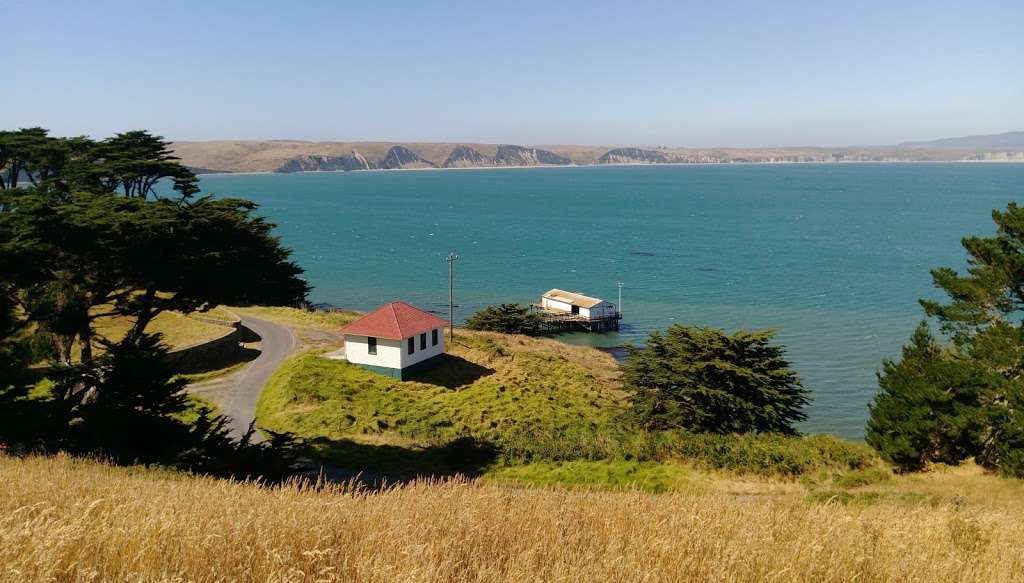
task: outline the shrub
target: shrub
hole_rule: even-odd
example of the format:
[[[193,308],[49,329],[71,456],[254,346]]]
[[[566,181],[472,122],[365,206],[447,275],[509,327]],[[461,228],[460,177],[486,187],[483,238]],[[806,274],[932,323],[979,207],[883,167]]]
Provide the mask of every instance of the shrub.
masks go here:
[[[796,476],[819,470],[859,470],[877,467],[881,460],[867,445],[846,441],[829,435],[789,436],[774,434],[716,434],[661,431],[624,431],[620,432],[576,432],[566,433],[540,432],[509,434],[496,443],[507,463],[523,462],[587,460],[688,461],[707,468],[768,475]]]
[[[466,328],[473,330],[490,331],[511,334],[518,334],[535,335],[541,333],[541,318],[539,314],[532,312],[526,307],[519,304],[501,304],[488,307],[478,312],[468,319],[465,324]]]
[[[673,429],[699,432],[730,433],[757,432],[795,434],[794,424],[806,418],[801,409],[808,401],[807,393],[784,357],[784,347],[772,343],[772,332],[738,332],[730,336],[718,329],[673,325],[663,334],[652,331],[644,349],[627,346],[629,354],[623,369],[626,389],[632,391],[634,398],[633,408],[637,422],[645,429]]]
[[[842,474],[834,479],[834,485],[841,488],[852,488],[861,487],[888,481],[892,479],[892,473],[888,468],[882,467],[871,468],[858,470],[853,470]]]

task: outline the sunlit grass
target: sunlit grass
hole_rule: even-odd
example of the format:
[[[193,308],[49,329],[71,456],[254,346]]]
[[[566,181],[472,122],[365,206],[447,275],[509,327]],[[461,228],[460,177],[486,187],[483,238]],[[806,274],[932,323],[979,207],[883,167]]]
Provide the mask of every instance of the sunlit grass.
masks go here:
[[[1024,572],[1024,513],[1020,503],[994,509],[982,504],[943,503],[911,504],[880,500],[873,504],[820,503],[792,497],[682,493],[652,494],[631,490],[524,488],[463,481],[419,482],[374,493],[339,488],[269,487],[155,471],[119,468],[63,458],[0,458],[0,581],[224,581],[836,581],[1014,581]]]
[[[542,427],[546,429],[595,429],[607,425],[622,407],[621,395],[614,385],[593,374],[593,370],[557,351],[548,351],[543,341],[478,333],[461,335],[449,352],[447,361],[418,380],[404,382],[373,373],[349,363],[308,354],[298,356],[283,365],[266,386],[256,411],[260,426],[275,431],[289,431],[302,437],[353,438],[387,436],[428,443],[460,436],[495,437],[518,428]],[[597,369],[607,379],[616,374],[611,357]]]

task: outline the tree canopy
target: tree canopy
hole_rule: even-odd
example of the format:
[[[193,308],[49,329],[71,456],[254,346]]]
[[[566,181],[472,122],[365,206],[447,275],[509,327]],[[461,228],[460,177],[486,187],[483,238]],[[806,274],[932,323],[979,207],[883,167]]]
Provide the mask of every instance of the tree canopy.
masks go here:
[[[468,329],[498,332],[510,334],[519,334],[533,335],[541,333],[541,315],[530,311],[528,307],[517,304],[501,304],[490,306],[477,312],[466,321],[465,325]]]
[[[192,171],[181,165],[178,158],[173,155],[166,140],[142,130],[122,133],[98,142],[85,137],[63,138],[51,137],[46,129],[37,127],[8,131],[0,131],[0,190],[12,190],[27,184],[41,191],[115,193],[131,198],[156,198],[156,185],[165,180],[171,181],[172,188],[182,197],[187,198],[199,193],[198,180]]]
[[[625,385],[633,394],[633,410],[637,421],[647,429],[680,429],[698,432],[721,433],[766,432],[795,433],[795,423],[806,419],[802,409],[808,402],[807,393],[785,359],[783,346],[771,343],[773,333],[741,331],[731,335],[716,329],[679,325],[672,325],[663,333],[651,332],[644,349],[628,346],[628,354],[623,368]]]
[[[40,127],[0,133],[0,266],[3,272],[0,293],[0,441],[13,439],[76,452],[97,452],[117,459],[158,461],[198,470],[215,468],[236,473],[228,459],[273,459],[277,454],[248,443],[234,444],[225,436],[224,419],[201,407],[190,424],[180,418],[188,408],[181,384],[167,363],[167,348],[146,329],[159,312],[208,310],[222,303],[288,305],[304,300],[309,288],[287,250],[273,234],[274,225],[255,215],[256,205],[246,200],[200,196],[196,177],[170,153],[167,142],[144,131],[127,132],[99,142],[83,138],[53,138]],[[30,360],[52,359],[46,373],[51,387],[48,398],[26,399],[28,383],[23,377]],[[124,338],[98,337],[93,323],[104,316],[119,316],[132,323]],[[156,186],[165,180],[176,196],[157,197]]]
[[[957,463],[972,457],[987,467],[1024,477],[1024,336],[1024,210],[1011,202],[1004,211],[996,210],[992,215],[997,228],[995,237],[967,237],[962,242],[968,254],[968,269],[963,275],[946,266],[932,271],[934,284],[950,301],[920,300],[925,311],[953,341],[944,347],[923,323],[917,330],[898,362],[885,361],[879,380],[881,390],[872,404],[866,439],[880,454],[903,470],[917,470],[932,462]]]

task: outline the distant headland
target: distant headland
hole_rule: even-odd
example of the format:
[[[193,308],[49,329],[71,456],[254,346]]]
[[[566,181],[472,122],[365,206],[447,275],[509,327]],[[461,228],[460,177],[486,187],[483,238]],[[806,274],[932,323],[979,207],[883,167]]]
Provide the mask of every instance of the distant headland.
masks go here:
[[[348,171],[402,169],[515,167],[628,164],[793,163],[951,161],[1007,161],[1024,162],[1024,132],[1010,132],[1001,134],[970,136],[883,146],[743,148],[701,148],[660,146],[626,147],[554,145],[526,146],[503,144],[363,142],[316,142],[292,140],[220,141],[183,141],[173,143],[172,148],[183,163],[199,173]]]

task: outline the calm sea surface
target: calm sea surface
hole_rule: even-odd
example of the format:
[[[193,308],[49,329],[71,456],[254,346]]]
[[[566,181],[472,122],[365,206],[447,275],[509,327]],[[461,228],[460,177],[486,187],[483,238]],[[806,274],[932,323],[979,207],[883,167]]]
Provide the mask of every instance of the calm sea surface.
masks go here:
[[[548,168],[491,170],[319,173],[284,175],[204,175],[203,189],[221,196],[241,196],[259,203],[316,287],[310,299],[365,311],[391,299],[403,299],[426,309],[444,311],[447,299],[447,252],[460,254],[456,269],[456,321],[493,302],[531,302],[550,287],[574,290],[616,301],[616,281],[623,281],[624,326],[619,334],[564,336],[567,342],[612,346],[642,341],[648,332],[676,323],[691,323],[730,330],[773,328],[814,399],[803,429],[861,438],[869,402],[876,390],[875,374],[884,358],[895,356],[922,315],[917,298],[934,296],[928,269],[943,265],[963,267],[962,236],[993,233],[990,210],[1024,195],[1024,164],[841,164]]]

